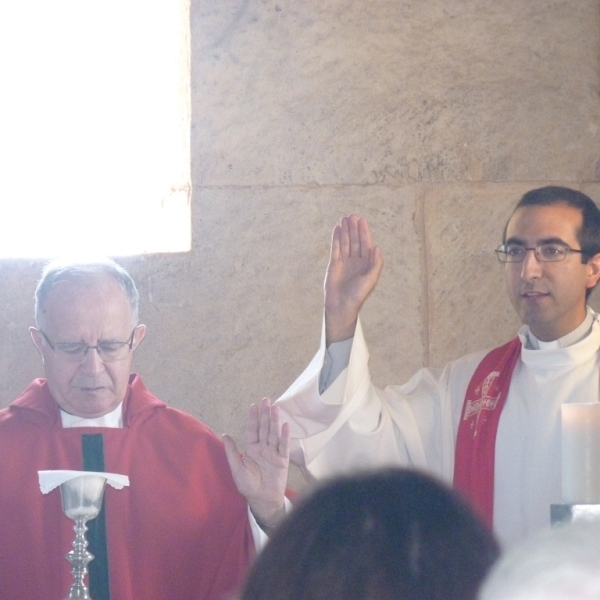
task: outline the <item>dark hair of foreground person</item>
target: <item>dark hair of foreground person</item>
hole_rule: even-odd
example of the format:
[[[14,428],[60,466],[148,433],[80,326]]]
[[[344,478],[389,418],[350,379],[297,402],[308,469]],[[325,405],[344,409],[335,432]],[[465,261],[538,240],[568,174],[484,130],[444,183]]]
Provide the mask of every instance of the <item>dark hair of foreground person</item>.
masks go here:
[[[499,546],[491,533],[457,494],[434,478],[417,471],[402,469],[388,469],[329,480],[297,505],[288,517],[274,532],[271,539],[254,564],[240,598],[247,600],[475,600],[482,580],[499,555]]]

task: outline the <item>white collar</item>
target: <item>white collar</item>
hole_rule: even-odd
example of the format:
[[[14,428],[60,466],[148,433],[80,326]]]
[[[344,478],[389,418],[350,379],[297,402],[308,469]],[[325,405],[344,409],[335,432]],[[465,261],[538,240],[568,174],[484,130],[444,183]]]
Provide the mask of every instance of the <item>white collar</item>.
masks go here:
[[[123,427],[122,413],[122,403],[120,403],[114,410],[107,414],[96,418],[84,418],[70,414],[61,409],[60,411],[62,424],[63,428],[86,427],[98,427],[121,428]]]
[[[530,331],[528,327],[523,328],[520,333],[526,335],[526,348],[534,350],[548,350],[562,348],[566,348],[582,340],[590,334],[594,320],[598,317],[588,306],[586,316],[584,320],[579,326],[569,333],[562,337],[552,341],[546,342],[540,340]]]
[[[538,347],[536,350],[530,343],[528,327],[524,325],[519,332],[519,337],[522,343],[521,359],[529,368],[538,368],[544,370],[574,366],[598,356],[598,350],[600,346],[600,325],[598,321],[598,315],[591,310],[592,317],[590,329],[586,329],[587,322],[566,336],[558,339],[549,349],[547,344],[545,348]]]

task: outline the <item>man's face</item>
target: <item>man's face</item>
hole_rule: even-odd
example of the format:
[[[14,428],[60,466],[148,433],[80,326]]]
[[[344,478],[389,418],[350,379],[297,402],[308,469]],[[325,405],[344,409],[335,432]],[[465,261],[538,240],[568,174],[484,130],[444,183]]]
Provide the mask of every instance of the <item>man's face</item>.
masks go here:
[[[583,322],[586,312],[586,290],[594,286],[600,276],[600,254],[583,264],[579,253],[568,253],[564,260],[556,262],[539,262],[532,251],[528,251],[523,262],[506,264],[506,283],[511,302],[523,322],[529,326],[533,334],[542,341],[555,340],[569,333]],[[528,247],[535,247],[543,243],[561,243],[573,249],[581,249],[576,235],[582,224],[582,216],[580,211],[563,203],[550,206],[530,206],[517,209],[507,225],[506,243],[518,244]]]
[[[65,343],[84,343],[93,347],[102,342],[129,340],[134,326],[129,302],[121,287],[109,276],[86,283],[65,281],[57,283],[48,296],[40,322],[41,329],[53,345]],[[92,418],[102,416],[114,410],[125,397],[133,356],[133,350],[127,353],[123,359],[105,363],[95,349],[89,349],[86,356],[79,362],[71,362],[62,353],[53,351],[39,330],[32,328],[31,333],[34,343],[41,354],[50,391],[60,407],[68,413],[85,418]],[[133,349],[142,341],[146,327],[140,326],[135,330]]]

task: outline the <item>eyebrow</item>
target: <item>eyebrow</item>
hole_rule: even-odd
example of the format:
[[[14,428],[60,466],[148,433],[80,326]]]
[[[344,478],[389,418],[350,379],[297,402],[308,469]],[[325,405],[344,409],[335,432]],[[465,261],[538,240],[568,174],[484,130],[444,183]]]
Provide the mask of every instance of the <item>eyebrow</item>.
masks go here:
[[[550,237],[537,240],[535,243],[536,246],[546,244],[559,244],[570,248],[570,245],[561,238],[557,237]],[[507,239],[504,243],[507,245],[511,244],[516,245],[525,246],[526,242],[521,238],[514,236]]]

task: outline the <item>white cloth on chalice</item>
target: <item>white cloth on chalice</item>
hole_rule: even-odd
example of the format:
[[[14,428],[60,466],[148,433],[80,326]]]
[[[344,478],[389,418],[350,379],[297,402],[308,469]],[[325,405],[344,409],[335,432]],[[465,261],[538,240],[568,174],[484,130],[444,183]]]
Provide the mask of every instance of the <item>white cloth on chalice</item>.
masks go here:
[[[116,489],[121,489],[125,486],[129,486],[129,477],[125,475],[104,472],[82,471],[68,470],[43,470],[38,472],[40,488],[43,495],[48,493],[65,482],[86,475],[105,477],[107,483]]]

